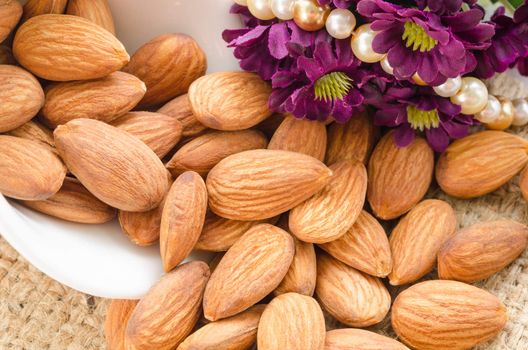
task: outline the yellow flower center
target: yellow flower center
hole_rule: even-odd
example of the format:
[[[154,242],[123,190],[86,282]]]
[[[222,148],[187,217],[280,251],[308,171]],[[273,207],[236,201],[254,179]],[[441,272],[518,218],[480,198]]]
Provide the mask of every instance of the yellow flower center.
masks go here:
[[[435,128],[439,127],[440,122],[440,118],[438,113],[436,109],[428,111],[421,110],[416,107],[410,104],[407,108],[407,119],[409,123],[413,129],[423,131],[426,129]]]
[[[315,95],[317,100],[322,100],[326,101],[331,100],[333,101],[337,99],[343,100],[343,99],[349,92],[352,87],[352,79],[346,74],[342,72],[333,72],[323,76],[317,80],[314,86]]]
[[[438,41],[427,34],[426,30],[419,25],[413,22],[406,22],[404,26],[404,32],[402,38],[407,48],[412,48],[413,51],[427,52],[433,49],[438,43]]]

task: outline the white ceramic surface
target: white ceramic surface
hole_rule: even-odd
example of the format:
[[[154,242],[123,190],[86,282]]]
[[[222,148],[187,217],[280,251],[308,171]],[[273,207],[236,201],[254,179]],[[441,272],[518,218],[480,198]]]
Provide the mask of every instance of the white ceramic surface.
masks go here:
[[[78,290],[92,295],[110,298],[139,298],[163,275],[158,246],[145,248],[136,246],[129,242],[115,221],[104,225],[85,225],[69,223],[34,212],[0,196],[0,234],[23,256],[36,267],[51,277],[64,284]],[[231,70],[239,68],[230,50],[226,48],[221,36],[222,29],[241,26],[236,16],[228,14],[228,10],[232,2],[228,0],[109,0],[116,23],[117,35],[125,45],[131,55],[143,43],[158,35],[171,32],[181,32],[193,36],[207,53],[210,71]],[[205,258],[203,254],[193,254],[193,258]]]

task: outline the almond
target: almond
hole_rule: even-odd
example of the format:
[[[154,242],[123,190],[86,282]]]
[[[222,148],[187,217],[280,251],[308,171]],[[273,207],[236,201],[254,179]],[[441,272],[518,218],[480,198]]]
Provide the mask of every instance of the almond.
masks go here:
[[[12,54],[12,51],[9,47],[4,45],[0,45],[0,65],[14,65],[16,64],[16,60],[14,58]],[[15,1],[17,0],[13,0],[11,1]]]
[[[160,249],[164,270],[167,272],[171,270],[184,260],[189,254],[198,240],[204,224],[207,207],[207,191],[203,180],[200,175],[194,172],[185,172],[176,179],[169,191],[163,208],[160,232]]]
[[[247,349],[257,340],[257,328],[262,313],[266,305],[257,305],[235,316],[207,324],[189,336],[184,342],[180,344],[177,350],[235,350],[239,349],[242,350]]]
[[[195,138],[180,148],[166,165],[169,170],[175,176],[189,170],[195,171],[202,175],[206,175],[218,162],[227,157],[234,154],[249,150],[266,148],[267,144],[267,139],[261,132],[254,130],[242,130],[244,131],[222,132],[212,132]]]
[[[125,333],[128,321],[139,300],[120,300],[116,299],[111,301],[108,307],[104,327],[106,343],[108,350],[125,350]]]
[[[452,196],[459,198],[472,198],[481,196],[494,191],[512,179],[515,175],[521,171],[528,162],[528,142],[520,137],[501,131],[483,131],[453,142],[439,158],[436,168],[436,178],[443,191]]]
[[[288,293],[275,297],[265,309],[261,317],[258,328],[258,333],[257,337],[259,350],[322,350],[324,346],[325,336],[325,321],[323,313],[316,300],[311,297],[302,295],[295,293]]]
[[[328,144],[325,163],[329,165],[345,160],[351,160],[355,159],[366,164],[367,163],[373,148],[379,137],[379,132],[378,128],[374,126],[372,120],[366,112],[364,112],[353,116],[349,121],[343,124],[339,123],[335,123],[331,124],[328,130]]]
[[[312,121],[305,119],[298,119],[292,116],[287,116],[275,132],[268,146],[268,149],[289,151],[301,153],[311,156],[323,162],[326,151],[327,137],[326,128],[324,124],[318,121]]]
[[[35,121],[30,121],[26,123],[15,129],[14,129],[6,134],[17,137],[31,140],[39,142],[51,147],[54,152],[56,151],[52,132],[44,126],[39,123]]]
[[[66,174],[66,168],[57,155],[50,150],[50,148],[39,142],[5,135],[0,135],[0,183],[0,193],[8,197],[23,200],[44,200],[50,197],[60,190]]]
[[[516,259],[528,246],[528,227],[519,223],[509,220],[496,221],[479,223],[462,230],[445,243],[438,255],[438,270],[440,279],[460,280],[469,284],[489,277],[504,268]]]
[[[68,14],[83,17],[104,28],[115,36],[115,29],[113,17],[107,0],[69,0],[66,12]]]
[[[2,42],[8,37],[11,32],[17,25],[22,15],[23,10],[22,6],[18,0],[0,0],[0,42]]]
[[[322,189],[327,183],[332,175],[332,171],[319,161],[314,158],[294,152],[271,150],[253,150],[239,153],[228,157],[219,162],[210,172],[207,178],[207,186],[209,194],[209,204],[212,211],[225,218],[237,220],[259,220],[273,217],[285,212],[301,203]]]
[[[75,119],[57,128],[54,133],[56,148],[70,170],[90,192],[102,201],[113,207],[127,211],[147,211],[157,207],[163,199],[168,189],[166,170],[160,160],[148,146],[128,133],[99,121],[88,119]]]
[[[499,299],[486,291],[460,282],[452,281],[441,281],[437,280],[419,283],[402,292],[395,300],[392,310],[392,325],[401,340],[413,348],[427,350],[464,350],[495,337],[504,327],[507,321],[506,309]]]
[[[274,290],[274,294],[277,295],[283,294],[291,292],[311,296],[313,295],[315,289],[317,273],[316,258],[315,250],[313,244],[304,242],[294,238],[295,242],[295,254],[292,262],[286,275],[278,287]]]
[[[366,330],[347,328],[349,329],[337,329],[329,331],[326,334],[324,350],[409,350],[406,346],[395,340]]]
[[[380,223],[371,215],[365,211],[362,211],[353,226],[347,232],[347,233],[337,240],[320,245],[321,248],[335,258],[356,269],[371,275],[383,278],[387,276],[392,270],[392,257],[388,237]]]
[[[46,14],[63,14],[66,8],[68,0],[28,0],[25,4],[23,10],[24,14],[23,19],[24,22],[30,18]]]
[[[182,136],[187,137],[194,136],[200,134],[207,129],[204,125],[199,122],[194,115],[191,108],[189,99],[187,94],[175,98],[164,105],[157,112],[176,118],[183,125]]]
[[[456,217],[453,208],[446,202],[439,200],[432,199],[423,201],[410,211],[397,225],[391,233],[390,242],[393,260],[393,269],[389,276],[390,285],[401,285],[416,281],[431,271],[435,265],[438,253],[443,244],[454,235],[457,226]]]
[[[42,116],[47,124],[53,127],[66,123],[71,120],[82,118],[94,119],[109,122],[123,115],[136,106],[146,91],[145,84],[132,75],[122,72],[114,72],[106,77],[97,80],[57,83],[50,85],[46,90],[46,101],[42,110]]]
[[[330,168],[334,175],[324,189],[292,210],[289,217],[289,227],[292,233],[302,241],[316,243],[326,243],[337,239],[344,235],[352,226],[361,212],[364,204],[367,187],[367,175],[365,167],[362,163],[356,160],[334,163]]]
[[[126,332],[126,342],[135,350],[167,350],[176,348],[192,331],[200,316],[203,292],[210,274],[208,266],[204,262],[194,261],[179,266],[173,271],[163,276],[159,282],[152,287],[137,305],[129,320]]]
[[[275,289],[285,276],[293,259],[295,248],[293,238],[285,231],[277,227],[267,224],[261,224],[252,228],[241,237],[226,253],[213,273],[204,293],[204,314],[207,319],[213,321],[235,315],[249,308]]]
[[[58,81],[84,80],[102,78],[113,72],[121,69],[128,62],[129,57],[122,43],[117,40],[113,35],[101,27],[83,18],[76,16],[49,14],[34,17],[23,24],[17,31],[13,45],[13,52],[18,62],[34,74],[44,79]]]
[[[21,68],[10,65],[0,65],[0,100],[0,133],[6,132],[14,129],[24,124],[33,118],[44,104],[44,93],[38,81],[33,75]]]
[[[386,220],[394,219],[406,213],[423,198],[431,183],[434,165],[434,153],[425,140],[418,137],[408,146],[401,148],[396,145],[393,138],[394,131],[391,131],[382,138],[375,148],[368,165],[369,182],[367,197],[374,213],[377,217]]]
[[[270,139],[274,136],[273,135],[285,119],[285,116],[279,113],[273,113],[272,115],[265,119],[257,125],[255,127],[256,129],[261,131],[262,132]]]
[[[134,75],[147,84],[147,93],[141,102],[141,106],[154,106],[166,102],[179,95],[186,93],[193,81],[204,75],[207,69],[207,62],[204,52],[192,37],[182,34],[165,34],[152,39],[137,50],[131,58],[129,63],[123,70]]]
[[[257,74],[245,72],[220,72],[207,75],[195,81],[189,88],[189,97],[194,116],[204,125],[210,128],[228,131],[247,129],[258,124],[271,115],[268,105],[268,99],[271,93],[271,86],[260,78]]]
[[[326,311],[339,321],[347,325],[355,327],[367,327],[381,322],[387,314],[391,305],[391,298],[389,293],[379,278],[364,274],[326,254],[320,254],[317,260],[317,279],[316,294],[320,303]]]
[[[527,202],[528,200],[528,167],[524,167],[526,168],[521,172],[519,180],[519,186],[523,197]]]
[[[163,114],[150,112],[130,112],[115,120],[110,124],[129,133],[138,138],[153,150],[159,158],[163,158],[174,148],[181,138],[183,126],[177,119]]]

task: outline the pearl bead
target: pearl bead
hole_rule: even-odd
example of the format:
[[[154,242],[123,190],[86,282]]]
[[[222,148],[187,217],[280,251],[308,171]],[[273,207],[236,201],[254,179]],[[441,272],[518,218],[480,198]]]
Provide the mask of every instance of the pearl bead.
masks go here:
[[[462,78],[459,76],[455,78],[448,78],[443,84],[433,87],[433,88],[437,95],[447,98],[455,95],[460,91],[462,84]]]
[[[514,106],[510,100],[503,99],[499,99],[501,102],[501,113],[498,119],[491,123],[487,123],[486,126],[488,129],[497,130],[504,130],[510,127],[512,124],[514,116]]]
[[[388,59],[386,55],[380,62],[381,68],[388,74],[392,75],[394,74],[394,70],[393,68],[388,61]]]
[[[295,0],[271,0],[271,8],[273,12],[276,17],[282,20],[290,20],[294,18],[293,10],[295,2]]]
[[[270,0],[247,0],[247,5],[249,10],[252,15],[258,19],[263,20],[270,20],[276,18],[272,11],[270,4]]]
[[[522,126],[528,123],[528,101],[523,99],[518,99],[513,101],[514,109],[515,107],[514,115],[514,119],[512,123],[513,125],[518,126]]]
[[[428,84],[421,78],[417,72],[412,76],[412,81],[413,79],[414,83],[420,86],[428,86]]]
[[[351,44],[352,50],[354,54],[357,58],[363,62],[368,63],[373,63],[381,61],[385,56],[385,54],[381,54],[374,51],[372,47],[372,43],[377,33],[370,28],[370,24],[364,24],[356,29],[352,36]]]
[[[326,21],[326,29],[329,34],[333,37],[337,39],[345,39],[350,37],[356,25],[356,19],[353,13],[346,9],[333,9],[329,15]]]
[[[242,6],[247,6],[247,0],[234,0],[235,3]]]
[[[294,6],[293,12],[294,16],[293,18],[296,24],[302,29],[306,31],[316,31],[324,28],[326,20],[330,12],[330,7],[327,5],[323,6],[319,5],[318,0],[296,0]]]
[[[483,110],[486,106],[488,101],[488,90],[485,84],[479,79],[472,77],[463,77],[462,82],[461,89],[456,95],[451,97],[452,103],[462,106],[462,113],[468,115],[476,114]]]
[[[502,106],[500,101],[493,95],[488,95],[488,101],[486,107],[482,111],[475,115],[475,119],[483,123],[491,123],[499,119],[501,114],[501,110]]]

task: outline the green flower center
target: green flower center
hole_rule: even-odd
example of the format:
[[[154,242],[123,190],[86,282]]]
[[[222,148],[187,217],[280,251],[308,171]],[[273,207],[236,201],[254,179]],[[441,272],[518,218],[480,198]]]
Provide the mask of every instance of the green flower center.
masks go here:
[[[439,127],[440,122],[440,118],[438,113],[436,109],[428,111],[420,110],[414,106],[410,105],[407,108],[407,119],[409,123],[413,129],[423,131],[426,129],[435,128]]]
[[[438,41],[427,34],[426,30],[419,25],[413,22],[406,22],[404,26],[404,32],[402,38],[405,43],[407,48],[413,47],[412,48],[413,51],[427,52],[433,49],[438,43]]]
[[[346,74],[342,72],[334,72],[325,75],[318,79],[314,85],[315,95],[317,100],[322,100],[326,101],[330,100],[334,101],[337,99],[342,100],[349,92],[352,87],[352,79]]]

